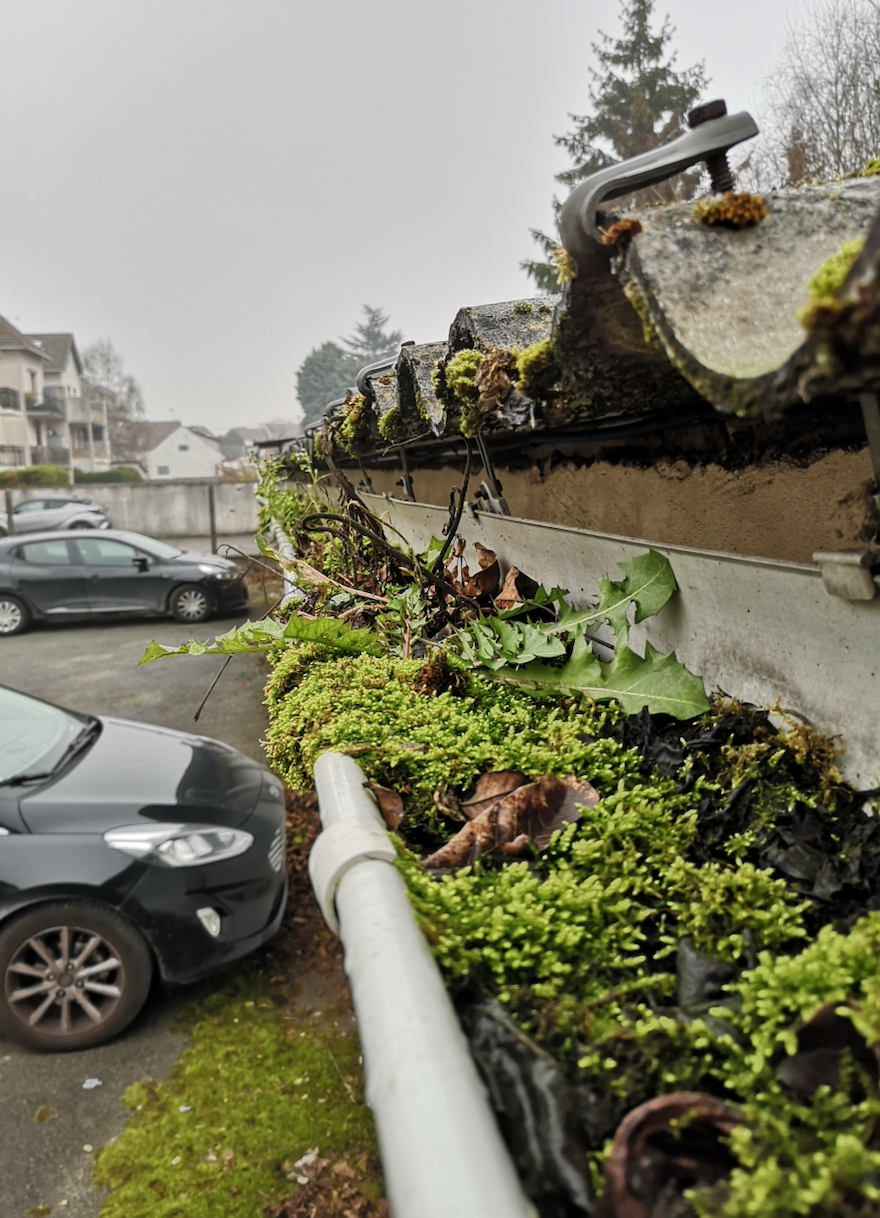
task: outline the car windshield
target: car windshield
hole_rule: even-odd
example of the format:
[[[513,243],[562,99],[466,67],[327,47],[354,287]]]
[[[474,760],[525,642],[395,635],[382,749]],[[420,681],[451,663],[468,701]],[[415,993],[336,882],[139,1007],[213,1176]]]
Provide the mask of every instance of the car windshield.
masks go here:
[[[120,531],[116,536],[158,558],[169,559],[179,556],[182,551],[161,541],[133,532]]]
[[[89,728],[83,721],[59,708],[4,687],[0,687],[0,784],[28,774],[49,771],[67,751],[70,745]]]

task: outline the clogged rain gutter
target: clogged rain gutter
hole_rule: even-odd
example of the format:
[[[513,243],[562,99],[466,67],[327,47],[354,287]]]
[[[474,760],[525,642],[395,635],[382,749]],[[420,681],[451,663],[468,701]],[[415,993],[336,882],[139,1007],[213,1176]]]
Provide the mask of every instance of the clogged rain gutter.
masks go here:
[[[394,1218],[534,1218],[535,1211],[521,1189],[440,974],[414,918],[404,885],[395,865],[395,851],[358,765],[344,754],[326,752],[317,760],[314,771],[323,829],[310,855],[309,870],[316,896],[329,926],[342,940],[364,1057],[367,1099],[376,1120],[389,1199]]]

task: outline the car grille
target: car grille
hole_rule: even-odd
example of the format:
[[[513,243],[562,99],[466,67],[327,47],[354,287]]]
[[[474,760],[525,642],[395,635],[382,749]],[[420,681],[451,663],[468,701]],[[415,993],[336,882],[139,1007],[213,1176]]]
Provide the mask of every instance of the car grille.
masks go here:
[[[279,827],[274,836],[268,854],[268,860],[271,866],[276,872],[280,872],[284,864],[285,856],[285,833],[284,826]]]

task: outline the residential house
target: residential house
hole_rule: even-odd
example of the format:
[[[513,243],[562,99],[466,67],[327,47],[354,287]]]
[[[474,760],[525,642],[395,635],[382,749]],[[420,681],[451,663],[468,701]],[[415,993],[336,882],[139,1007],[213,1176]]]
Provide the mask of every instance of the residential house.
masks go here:
[[[125,450],[131,454],[131,460],[126,462],[140,468],[149,480],[215,478],[223,456],[219,444],[204,428],[189,428],[175,421],[162,422],[145,420],[127,422],[124,427]]]
[[[50,358],[35,343],[4,318],[0,317],[0,467],[19,467],[31,464],[34,430],[29,424],[43,398],[45,368]]]
[[[74,468],[90,472],[103,471],[110,468],[110,449],[107,408],[107,402],[99,399],[83,376],[83,365],[73,334],[69,333],[29,334],[28,339],[47,356],[44,372],[43,404],[32,412],[31,421],[35,434],[34,441],[40,452],[40,460],[64,463],[69,460]],[[70,454],[64,459],[60,451],[63,446]]]

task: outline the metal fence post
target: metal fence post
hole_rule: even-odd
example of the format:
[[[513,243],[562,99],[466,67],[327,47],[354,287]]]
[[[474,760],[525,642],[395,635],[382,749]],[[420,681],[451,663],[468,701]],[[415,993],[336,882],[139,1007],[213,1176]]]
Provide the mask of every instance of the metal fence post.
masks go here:
[[[213,483],[208,484],[208,495],[209,517],[211,552],[215,554],[218,552],[218,544],[216,520],[215,491],[215,487]]]
[[[5,505],[7,525],[7,535],[14,535],[14,525],[13,510],[12,493],[10,489],[5,489]]]

